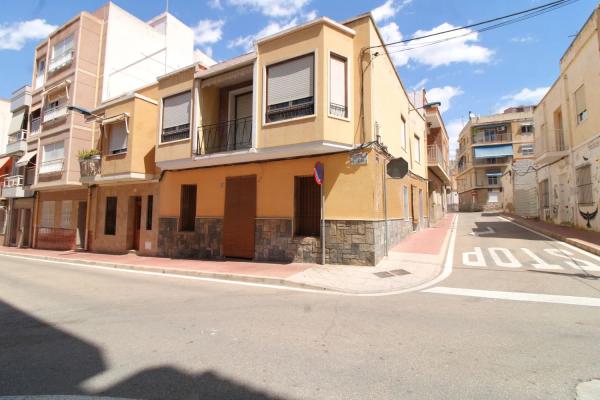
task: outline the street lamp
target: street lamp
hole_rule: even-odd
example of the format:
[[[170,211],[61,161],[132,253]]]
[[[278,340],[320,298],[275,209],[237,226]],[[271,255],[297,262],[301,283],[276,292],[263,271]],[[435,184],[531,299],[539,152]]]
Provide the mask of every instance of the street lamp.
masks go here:
[[[423,105],[423,106],[411,109],[410,111],[408,112],[413,111],[420,109],[423,109],[435,107],[439,107],[441,106],[441,102],[437,101],[438,102],[431,102]]]
[[[102,117],[98,115],[94,114],[90,111],[82,107],[77,106],[73,105],[69,105],[71,106],[67,106],[67,110],[76,112],[86,117],[88,117],[92,116],[98,119],[102,119]]]

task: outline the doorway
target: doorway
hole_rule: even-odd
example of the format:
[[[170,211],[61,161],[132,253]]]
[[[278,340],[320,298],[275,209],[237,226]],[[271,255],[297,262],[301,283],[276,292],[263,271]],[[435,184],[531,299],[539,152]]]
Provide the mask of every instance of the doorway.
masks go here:
[[[22,217],[21,228],[20,226],[21,232],[21,240],[20,247],[30,247],[30,242],[31,220],[32,212],[30,208],[26,208],[21,210]]]
[[[140,250],[141,221],[142,209],[142,200],[141,196],[131,197],[130,204],[131,204],[130,211],[130,218],[129,224],[132,228],[132,239],[131,243],[129,247],[133,250],[138,251]]]
[[[9,246],[17,246],[18,239],[19,223],[19,218],[20,216],[19,209],[13,208],[10,214],[10,218],[9,239]]]
[[[232,109],[230,110],[231,116],[234,121],[232,132],[230,132],[232,137],[228,137],[228,150],[244,149],[251,145],[252,125],[252,113],[253,97],[252,90],[240,93],[232,93],[230,100],[233,104],[231,105]]]
[[[77,218],[77,225],[76,244],[77,248],[85,248],[85,234],[86,230],[87,208],[87,202],[81,200],[78,205]]]
[[[223,253],[225,257],[249,259],[253,259],[255,251],[255,230],[256,208],[256,176],[227,177],[226,182],[225,205],[223,232]]]

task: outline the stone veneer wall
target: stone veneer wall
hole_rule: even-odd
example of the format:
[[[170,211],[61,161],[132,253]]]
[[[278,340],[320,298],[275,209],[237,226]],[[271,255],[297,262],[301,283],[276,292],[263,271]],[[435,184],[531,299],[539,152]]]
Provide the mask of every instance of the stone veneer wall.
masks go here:
[[[383,221],[326,221],[326,263],[331,264],[360,265],[375,266],[385,255],[385,227]],[[258,218],[256,222],[255,235],[255,261],[321,263],[321,239],[312,237],[294,237],[292,220],[284,218]],[[158,248],[160,256],[176,258],[197,258],[206,259],[222,257],[222,218],[196,218],[195,232],[178,232],[177,218],[160,218]],[[388,220],[388,248],[391,248],[412,232],[412,222],[404,220]]]
[[[160,217],[159,222],[158,251],[159,256],[174,258],[196,258],[201,259],[222,258],[222,236],[223,222],[221,218],[195,218],[195,228],[193,232],[181,232],[178,228],[178,218],[174,217]]]

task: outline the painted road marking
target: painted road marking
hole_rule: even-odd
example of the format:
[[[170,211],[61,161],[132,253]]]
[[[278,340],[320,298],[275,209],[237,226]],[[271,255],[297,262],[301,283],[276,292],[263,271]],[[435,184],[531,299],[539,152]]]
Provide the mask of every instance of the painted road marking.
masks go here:
[[[481,298],[504,300],[559,304],[585,306],[600,307],[600,298],[555,295],[532,293],[497,291],[460,288],[443,287],[440,286],[424,290],[423,292],[430,293],[461,296]]]
[[[486,231],[480,231],[472,230],[472,233],[471,231],[470,235],[477,236],[482,236],[492,234],[497,232],[491,227],[487,227]]]

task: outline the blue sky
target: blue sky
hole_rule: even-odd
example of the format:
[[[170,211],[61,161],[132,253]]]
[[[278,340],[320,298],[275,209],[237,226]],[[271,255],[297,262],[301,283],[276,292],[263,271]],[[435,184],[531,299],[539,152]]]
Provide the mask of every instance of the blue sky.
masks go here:
[[[471,35],[436,46],[395,53],[393,57],[405,85],[410,90],[424,86],[429,92],[428,99],[443,101],[444,118],[453,140],[470,110],[478,114],[490,114],[512,104],[535,104],[557,77],[559,59],[598,1],[594,0],[580,0],[573,4],[539,17],[485,33]],[[395,40],[450,27],[460,26],[542,4],[549,0],[391,0],[363,1],[341,0],[169,0],[169,11],[195,29],[197,46],[219,61],[244,53],[256,37],[274,32],[319,16],[342,20],[367,11],[377,9],[378,24],[387,40]],[[18,2],[4,2],[0,19],[0,97],[9,98],[12,91],[30,81],[34,46],[56,25],[61,25],[82,9],[91,11],[104,4],[105,0],[25,0]],[[142,19],[147,20],[164,11],[166,0],[116,0],[116,4]]]

